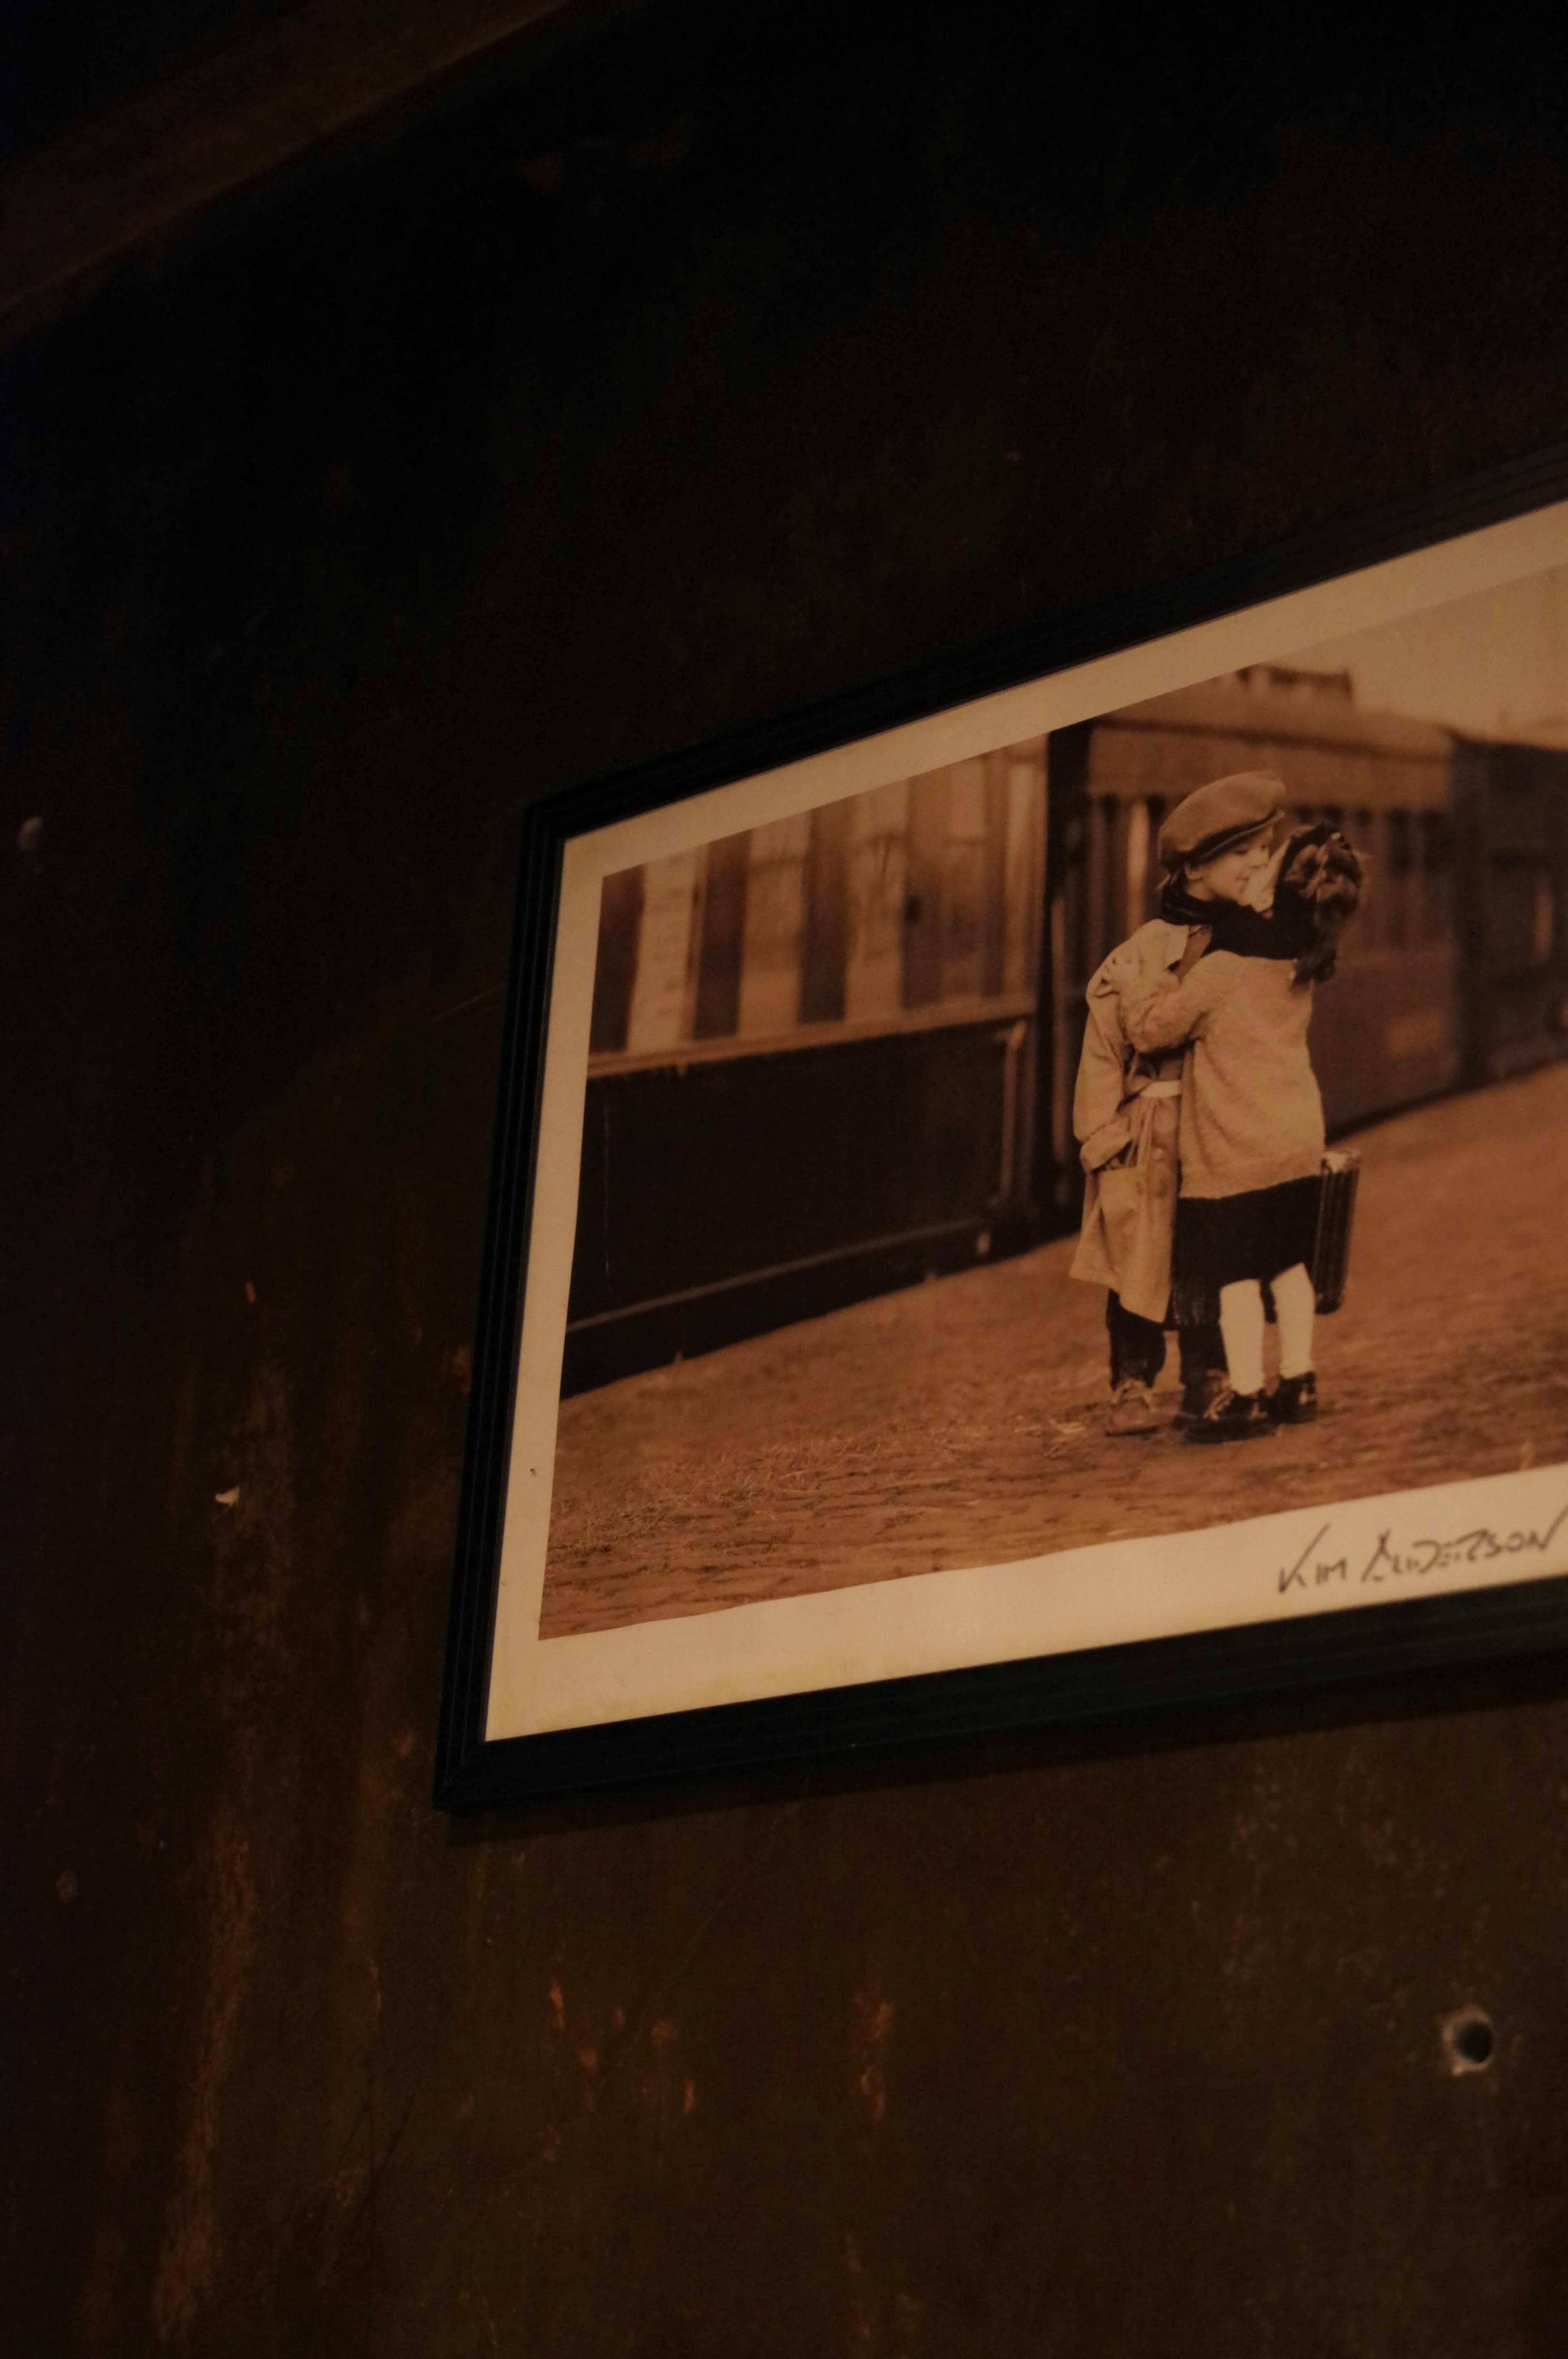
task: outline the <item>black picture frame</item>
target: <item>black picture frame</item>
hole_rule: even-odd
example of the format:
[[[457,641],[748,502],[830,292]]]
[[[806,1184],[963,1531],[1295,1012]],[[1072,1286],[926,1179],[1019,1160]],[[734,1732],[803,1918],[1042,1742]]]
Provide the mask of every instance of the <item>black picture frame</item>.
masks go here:
[[[1158,585],[950,654],[807,710],[768,719],[719,742],[575,788],[532,806],[524,815],[437,1750],[435,1803],[452,1812],[771,1764],[852,1757],[1051,1723],[1105,1723],[1316,1690],[1355,1690],[1464,1666],[1568,1653],[1568,1575],[1383,1603],[1370,1608],[1200,1632],[496,1739],[485,1737],[485,1715],[563,853],[570,838],[871,735],[1568,500],[1568,445],[1323,528],[1181,582]]]

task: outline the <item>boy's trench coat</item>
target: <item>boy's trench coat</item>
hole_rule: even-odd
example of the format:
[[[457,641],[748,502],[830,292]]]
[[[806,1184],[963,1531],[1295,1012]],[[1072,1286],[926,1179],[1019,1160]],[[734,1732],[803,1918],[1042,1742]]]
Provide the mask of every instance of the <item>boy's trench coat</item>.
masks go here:
[[[1087,984],[1087,1023],[1074,1100],[1074,1126],[1087,1176],[1082,1226],[1070,1275],[1116,1291],[1126,1310],[1160,1325],[1167,1320],[1179,1176],[1180,1094],[1191,1050],[1141,1058],[1125,1039],[1120,1018],[1121,994],[1132,985],[1146,990],[1162,973],[1188,969],[1207,944],[1207,931],[1154,919],[1113,951]]]

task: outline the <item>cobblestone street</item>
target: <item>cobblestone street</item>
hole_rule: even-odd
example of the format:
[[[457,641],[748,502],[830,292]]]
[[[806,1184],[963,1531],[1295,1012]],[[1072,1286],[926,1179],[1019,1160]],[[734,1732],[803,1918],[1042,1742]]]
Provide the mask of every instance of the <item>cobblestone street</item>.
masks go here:
[[[1094,1541],[1204,1526],[1304,1505],[1568,1460],[1568,1066],[1555,1068],[1390,1120],[1359,1136],[1363,1171],[1347,1302],[1317,1330],[1324,1415],[1317,1425],[1220,1451],[1193,1449],[1169,1431],[1137,1440],[1107,1439],[1103,1294],[1068,1280],[1072,1238],[570,1399],[562,1405],[543,1630],[551,1636],[935,1570],[1031,1557]]]

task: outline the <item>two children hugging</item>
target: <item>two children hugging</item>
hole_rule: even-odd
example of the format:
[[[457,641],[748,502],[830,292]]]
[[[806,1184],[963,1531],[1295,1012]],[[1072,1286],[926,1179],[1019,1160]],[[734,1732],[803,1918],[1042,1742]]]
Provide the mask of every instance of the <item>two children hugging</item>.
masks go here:
[[[1180,1051],[1177,1193],[1162,1324],[1173,1318],[1184,1339],[1184,1372],[1217,1317],[1225,1375],[1198,1394],[1189,1378],[1181,1420],[1191,1441],[1241,1440],[1317,1416],[1313,1256],[1325,1134],[1322,1103],[1307,1045],[1314,988],[1333,975],[1339,935],[1361,896],[1362,862],[1344,838],[1325,823],[1297,830],[1275,849],[1285,789],[1272,774],[1241,774],[1197,789],[1167,819],[1159,845],[1168,875],[1159,918],[1114,955],[1096,983],[1115,964],[1116,1015],[1126,1049],[1124,1090]],[[1265,1284],[1272,1298],[1280,1343],[1278,1386],[1264,1393]],[[1118,1419],[1114,1403],[1111,1431],[1151,1430],[1155,1421]],[[1150,1195],[1147,1169],[1134,1193],[1146,1229]],[[1101,1169],[1098,1190],[1113,1201],[1119,1183]]]

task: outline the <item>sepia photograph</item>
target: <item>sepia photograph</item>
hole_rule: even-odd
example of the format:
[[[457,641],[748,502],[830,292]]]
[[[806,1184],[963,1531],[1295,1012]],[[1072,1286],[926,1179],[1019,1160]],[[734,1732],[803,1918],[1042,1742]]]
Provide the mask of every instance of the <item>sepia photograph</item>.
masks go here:
[[[533,1495],[542,1548],[534,1651],[579,1663],[597,1639],[703,1648],[766,1652],[769,1612],[881,1589],[879,1614],[925,1626],[934,1576],[1007,1575],[1011,1598],[1138,1596],[1183,1537],[1269,1536],[1269,1610],[1370,1602],[1426,1581],[1531,1577],[1568,1564],[1568,564],[1540,568],[1068,719],[775,815],[754,791],[756,818],[601,874],[549,1465]],[[1170,1573],[1157,1608],[1066,1613],[1062,1645],[1235,1620]],[[996,1583],[940,1590],[946,1628],[974,1626],[977,1660],[1009,1651]],[[820,1623],[834,1664],[871,1624]],[[1415,1497],[1437,1518],[1396,1530],[1386,1503]],[[940,1639],[894,1663],[941,1665]]]

